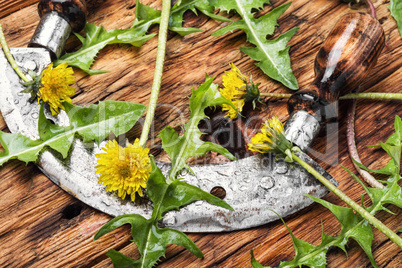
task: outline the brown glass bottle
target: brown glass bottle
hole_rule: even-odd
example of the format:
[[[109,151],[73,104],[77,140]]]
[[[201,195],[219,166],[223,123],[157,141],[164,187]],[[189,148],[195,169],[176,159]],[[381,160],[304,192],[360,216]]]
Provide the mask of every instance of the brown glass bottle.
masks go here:
[[[361,13],[351,13],[342,17],[336,24],[317,54],[315,61],[315,77],[312,83],[307,87],[294,94],[288,101],[288,110],[290,115],[290,119],[287,124],[287,137],[303,149],[307,147],[318,131],[320,123],[336,118],[337,112],[337,101],[340,96],[347,94],[357,88],[359,84],[366,76],[370,70],[375,64],[379,55],[382,50],[385,41],[383,29],[377,20],[367,14]],[[306,122],[298,122],[299,127],[295,129],[295,118],[300,116],[303,113],[302,119],[297,120],[306,120]],[[307,124],[319,124],[311,130],[311,126],[303,126]],[[312,131],[316,133],[308,133]],[[297,136],[305,136],[300,138]]]

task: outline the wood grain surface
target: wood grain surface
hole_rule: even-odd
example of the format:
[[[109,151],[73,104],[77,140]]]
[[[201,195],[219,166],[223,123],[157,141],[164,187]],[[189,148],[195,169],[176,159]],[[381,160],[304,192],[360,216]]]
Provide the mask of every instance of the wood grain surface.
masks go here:
[[[11,161],[0,169],[0,267],[112,267],[111,260],[104,255],[111,247],[133,258],[140,258],[136,246],[130,242],[129,227],[123,227],[95,241],[93,237],[96,232],[110,217],[82,203],[56,186],[33,164],[26,165],[18,161]],[[214,38],[211,33],[227,24],[212,20],[201,14],[197,17],[188,11],[185,15],[185,26],[202,28],[203,32],[183,37],[169,32],[165,67],[158,109],[152,135],[156,135],[163,127],[170,125],[179,130],[190,114],[187,105],[191,90],[202,83],[206,73],[216,77],[215,83],[221,83],[223,72],[229,69],[228,63],[233,62],[246,74],[252,73],[255,83],[261,83],[260,89],[264,92],[291,93],[288,89],[266,77],[255,65],[253,60],[239,51],[238,46],[248,46],[245,34],[240,31]],[[206,256],[202,259],[198,259],[180,246],[168,245],[166,256],[157,267],[250,267],[250,249],[254,249],[256,258],[264,265],[277,266],[281,261],[293,259],[294,253],[290,236],[282,223],[278,221],[251,229],[227,233],[189,234]],[[93,68],[112,71],[108,73],[90,77],[76,69],[76,94],[73,99],[74,104],[83,105],[108,99],[129,101],[148,104],[156,53],[157,39],[153,38],[138,49],[125,45],[112,45],[101,51]],[[292,67],[302,89],[314,79],[313,63],[316,53],[337,20],[347,12],[356,12],[339,0],[299,0],[294,2],[281,18],[275,36],[297,26],[301,28],[290,42]],[[389,160],[382,151],[365,147],[385,140],[393,130],[394,115],[402,115],[401,102],[359,100],[357,106],[356,133],[357,145],[362,161],[371,168],[380,168]],[[400,92],[402,83],[402,41],[395,22],[390,16],[388,0],[376,0],[377,17],[385,31],[386,45],[375,67],[360,86],[362,92]],[[339,183],[339,188],[347,193],[355,201],[359,202],[363,190],[339,165],[345,166],[355,171],[348,154],[345,133],[345,117],[348,103],[340,102],[339,124],[334,124],[322,131],[309,152]],[[39,20],[37,9],[38,0],[0,0],[0,21],[10,47],[23,47],[27,45]],[[321,241],[321,223],[325,232],[331,235],[339,234],[340,227],[334,216],[317,203],[284,219],[296,236],[316,245]],[[134,20],[136,0],[88,0],[88,21],[104,25],[108,29],[130,27]],[[380,267],[402,267],[402,250],[378,231],[374,230],[375,240],[372,247],[375,260]],[[334,248],[327,253],[329,267],[371,267],[370,262],[356,242],[350,241],[348,245],[348,256],[341,250]],[[288,119],[285,100],[271,100],[265,99],[259,115],[265,117],[277,115],[283,123]],[[402,210],[394,206],[387,207],[397,214],[377,213],[378,218],[394,231],[402,227]],[[158,139],[148,142],[158,159],[167,159],[158,150]],[[67,50],[71,51],[79,47],[79,40],[73,37],[68,40]],[[339,205],[345,205],[334,194],[328,194],[324,199]],[[128,134],[131,141],[140,135],[140,123]],[[265,6],[265,12],[286,2],[285,0],[272,0],[272,6]],[[161,1],[142,0],[146,4],[160,9]],[[8,131],[5,121],[0,119],[0,130]],[[366,6],[360,6],[359,11],[367,12]],[[232,14],[228,14],[232,19],[239,19]],[[151,31],[158,31],[156,26]]]

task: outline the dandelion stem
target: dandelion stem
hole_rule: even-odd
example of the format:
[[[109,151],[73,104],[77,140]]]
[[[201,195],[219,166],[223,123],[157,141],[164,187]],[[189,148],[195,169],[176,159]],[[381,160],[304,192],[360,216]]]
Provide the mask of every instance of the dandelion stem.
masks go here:
[[[148,138],[153,119],[155,114],[155,110],[157,105],[158,97],[161,85],[164,64],[166,47],[167,39],[168,25],[171,6],[170,0],[162,0],[162,10],[160,22],[158,41],[158,47],[157,52],[155,69],[153,82],[152,87],[150,100],[148,105],[148,109],[143,128],[139,142],[140,146],[145,146],[146,142]]]
[[[30,81],[24,74],[18,66],[15,61],[10,51],[5,38],[1,24],[0,25],[0,43],[2,47],[4,53],[8,61],[14,70],[24,82],[26,82]]]
[[[397,244],[402,249],[402,238],[396,234],[390,229],[368,212],[351,199],[344,193],[336,187],[312,167],[294,154],[293,152],[292,155],[293,159],[297,162],[324,185],[358,213],[372,225],[379,230],[384,234],[392,241]]]
[[[388,93],[374,92],[372,93],[351,93],[341,97],[339,99],[345,100],[346,99],[364,99],[383,100],[402,100],[402,93]]]
[[[388,93],[374,92],[372,93],[352,93],[342,96],[339,98],[340,100],[357,99],[363,99],[384,100],[402,100],[402,93]],[[276,98],[289,98],[293,95],[292,94],[280,93],[260,93],[261,96]]]
[[[289,98],[293,95],[292,94],[280,93],[267,93],[261,92],[260,95],[262,96],[274,98]]]
[[[346,131],[347,141],[349,153],[351,158],[360,163],[362,163],[359,156],[356,146],[355,138],[355,134],[354,130],[355,126],[354,121],[356,106],[356,99],[353,99],[350,104],[347,115],[347,122]],[[352,161],[354,165],[358,172],[362,177],[371,187],[378,188],[384,188],[384,185],[382,184],[374,178],[371,174],[366,171],[361,169],[354,161]]]
[[[371,0],[366,0],[366,2],[370,10],[370,13],[373,18],[376,18],[376,12],[375,7]]]

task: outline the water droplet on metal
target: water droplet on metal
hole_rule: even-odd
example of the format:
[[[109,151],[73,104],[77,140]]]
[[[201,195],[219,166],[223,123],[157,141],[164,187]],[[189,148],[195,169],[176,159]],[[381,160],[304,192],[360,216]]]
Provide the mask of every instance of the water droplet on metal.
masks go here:
[[[230,183],[228,186],[230,187],[228,188],[234,192],[236,192],[238,188],[237,187],[238,184],[236,183]]]
[[[265,177],[263,177],[260,181],[260,186],[263,188],[268,190],[269,189],[273,188],[275,185],[274,181],[271,177],[267,176]]]
[[[23,96],[23,92],[18,92],[17,95],[19,96]]]
[[[238,170],[234,172],[235,177],[236,176],[239,176],[242,172]]]
[[[31,114],[31,117],[34,119],[38,119],[39,114],[36,112],[35,112]]]
[[[106,206],[110,206],[111,205],[109,200],[105,199],[103,201],[102,199],[102,204],[103,202]]]
[[[244,177],[243,180],[245,183],[249,183],[251,181],[250,177]]]
[[[223,172],[216,171],[218,172],[216,173],[222,176],[229,177],[231,177],[229,175]]]
[[[244,185],[240,186],[240,188],[241,191],[245,191],[249,188],[248,187],[247,185]]]
[[[18,99],[14,99],[14,104],[18,104],[19,102],[19,100]]]
[[[24,62],[24,66],[23,67],[27,70],[35,70],[37,68],[37,64],[32,60],[28,60]]]
[[[286,195],[288,196],[292,194],[293,192],[294,191],[290,188],[289,187],[286,191]]]
[[[21,108],[21,115],[25,116],[29,114],[32,110],[30,106],[24,106],[22,107]]]
[[[289,167],[288,168],[288,163],[284,162],[285,161],[281,161],[276,163],[275,172],[278,174],[283,174],[287,172]]]
[[[80,192],[83,196],[87,198],[91,197],[91,193],[86,191],[80,190]]]
[[[167,216],[164,219],[164,221],[165,225],[170,226],[175,225],[176,223],[176,218],[173,216],[169,216],[171,215]]]
[[[199,200],[194,203],[196,206],[201,206],[203,203],[203,201]]]

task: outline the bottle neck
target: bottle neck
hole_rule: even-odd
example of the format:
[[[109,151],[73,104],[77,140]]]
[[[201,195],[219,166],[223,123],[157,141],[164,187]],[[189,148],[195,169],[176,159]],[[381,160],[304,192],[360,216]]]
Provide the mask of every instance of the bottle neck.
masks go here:
[[[56,12],[52,11],[43,15],[30,42],[28,46],[31,47],[41,47],[47,49],[50,53],[53,61],[54,60],[58,59],[63,51],[67,40],[72,30],[70,24]]]
[[[303,151],[305,152],[312,142],[315,137],[318,133],[320,129],[320,123],[314,116],[303,110],[299,110],[291,114],[285,126],[285,137],[295,145],[299,147]]]

